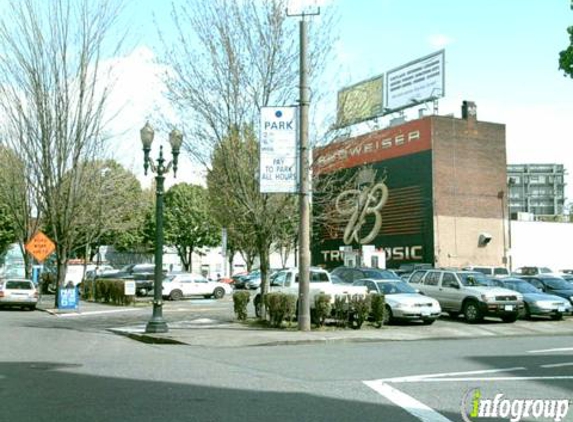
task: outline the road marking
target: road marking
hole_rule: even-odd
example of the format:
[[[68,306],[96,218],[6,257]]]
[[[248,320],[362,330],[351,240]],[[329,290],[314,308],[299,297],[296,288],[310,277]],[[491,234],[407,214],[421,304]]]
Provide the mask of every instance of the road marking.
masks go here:
[[[560,367],[573,366],[573,362],[569,362],[569,363],[548,364],[539,366],[542,368],[555,368]]]
[[[408,382],[414,382],[421,381],[427,379],[433,379],[437,378],[441,379],[444,377],[450,377],[460,375],[468,375],[489,374],[494,373],[515,371],[522,370],[526,370],[526,367],[513,367],[511,368],[505,368],[485,370],[468,371],[460,372],[439,373],[399,377],[377,380],[377,381],[397,383]]]
[[[486,381],[513,381],[536,380],[560,380],[573,379],[573,376],[532,376],[514,377],[508,376],[510,377],[467,377],[445,378],[422,378],[398,381],[392,381],[399,383],[420,383],[443,382],[453,382]]]
[[[428,406],[397,389],[381,381],[363,381],[363,383],[390,401],[399,406],[409,413],[421,420],[423,422],[453,422]]]
[[[127,309],[118,309],[99,311],[82,312],[76,313],[57,314],[58,317],[76,317],[92,315],[107,314],[125,312],[138,311],[142,309],[134,308],[129,308]]]
[[[573,347],[569,347],[567,348],[557,348],[549,349],[537,350],[527,351],[527,353],[549,353],[554,352],[569,351],[573,351]]]

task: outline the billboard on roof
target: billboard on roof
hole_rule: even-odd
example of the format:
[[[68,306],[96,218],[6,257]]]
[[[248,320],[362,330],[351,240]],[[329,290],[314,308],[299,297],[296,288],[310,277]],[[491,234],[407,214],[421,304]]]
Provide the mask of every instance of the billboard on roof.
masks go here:
[[[375,77],[344,88],[338,92],[337,107],[337,126],[342,127],[347,126],[378,117],[383,114],[384,88],[384,74]]]
[[[389,71],[386,73],[385,108],[385,114],[398,110],[443,97],[445,93],[445,50],[441,50],[437,52],[408,63]]]

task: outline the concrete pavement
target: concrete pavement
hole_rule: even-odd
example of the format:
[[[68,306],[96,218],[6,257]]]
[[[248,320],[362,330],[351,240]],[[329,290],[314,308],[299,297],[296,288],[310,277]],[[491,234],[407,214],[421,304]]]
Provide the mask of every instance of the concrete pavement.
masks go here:
[[[257,346],[306,344],[314,343],[408,341],[430,339],[473,339],[487,337],[536,336],[559,335],[573,335],[573,316],[560,321],[539,320],[531,321],[518,320],[514,323],[505,323],[491,319],[479,324],[468,324],[463,321],[444,317],[430,326],[413,323],[387,326],[377,329],[365,323],[362,329],[357,330],[328,327],[307,332],[297,331],[295,322],[289,329],[260,328],[253,324],[245,324],[234,321],[200,318],[176,321],[167,321],[170,332],[162,334],[153,334],[145,333],[145,325],[108,328],[111,332],[144,342],[160,344],[176,344],[196,346],[225,348]],[[78,310],[70,311],[54,310],[53,295],[42,298],[37,308],[48,312],[55,316],[67,315],[73,313],[80,315],[94,315],[115,312],[128,312],[149,304],[140,302],[138,307],[120,307],[97,303],[81,302]]]

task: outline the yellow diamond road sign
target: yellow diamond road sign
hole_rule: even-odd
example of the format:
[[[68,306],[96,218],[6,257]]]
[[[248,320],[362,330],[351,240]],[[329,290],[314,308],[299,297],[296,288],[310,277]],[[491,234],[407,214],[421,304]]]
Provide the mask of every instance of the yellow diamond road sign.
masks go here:
[[[32,238],[25,246],[25,248],[38,262],[42,262],[50,255],[55,251],[55,244],[43,233],[39,231]]]

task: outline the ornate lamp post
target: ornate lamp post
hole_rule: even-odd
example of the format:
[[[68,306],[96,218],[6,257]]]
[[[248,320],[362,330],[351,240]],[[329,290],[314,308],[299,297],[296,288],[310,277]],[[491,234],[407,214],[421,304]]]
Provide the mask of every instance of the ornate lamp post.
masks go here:
[[[151,146],[154,136],[154,130],[147,122],[140,132],[144,155],[144,174],[147,175],[148,168],[155,174],[156,186],[156,221],[155,244],[154,295],[152,317],[146,327],[146,333],[163,333],[168,332],[168,326],[163,318],[162,309],[162,281],[163,275],[162,271],[163,245],[163,206],[164,184],[165,174],[173,168],[174,177],[176,177],[179,153],[183,138],[182,133],[175,129],[171,131],[169,138],[172,150],[173,160],[166,164],[163,155],[163,147],[160,146],[159,158],[156,165],[150,157]]]

